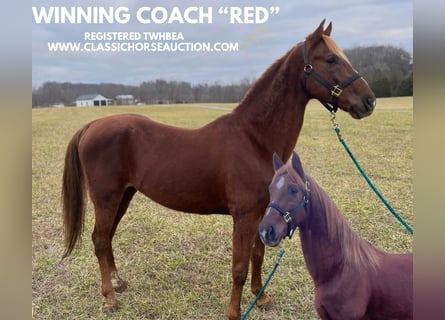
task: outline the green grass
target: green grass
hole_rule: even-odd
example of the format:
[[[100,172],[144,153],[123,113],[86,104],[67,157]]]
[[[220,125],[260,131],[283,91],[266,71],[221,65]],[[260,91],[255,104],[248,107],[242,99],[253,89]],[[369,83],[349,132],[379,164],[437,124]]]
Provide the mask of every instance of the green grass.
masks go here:
[[[115,257],[121,276],[130,283],[126,292],[117,295],[122,308],[109,318],[101,312],[100,275],[90,236],[93,228],[94,217],[90,203],[87,212],[84,239],[69,258],[62,261],[63,241],[60,201],[61,179],[66,145],[75,131],[90,120],[112,114],[131,112],[143,114],[161,122],[186,127],[199,127],[228,112],[227,110],[215,110],[179,105],[172,108],[159,106],[90,108],[39,109],[32,110],[32,245],[33,253],[32,288],[33,318],[39,319],[223,319],[228,305],[231,286],[231,247],[232,221],[230,217],[217,215],[205,216],[178,213],[156,204],[140,194],[136,195],[121,223],[114,239]],[[413,238],[392,216],[369,188],[354,166],[333,132],[327,111],[318,103],[312,101],[307,108],[304,125],[296,148],[307,172],[330,194],[352,226],[361,236],[380,248],[390,252],[412,252]],[[413,102],[411,98],[380,99],[373,115],[358,122],[339,110],[337,117],[344,138],[370,177],[392,205],[412,226],[413,224]],[[291,241],[284,241],[287,250],[278,269],[267,290],[274,300],[273,308],[267,311],[254,309],[249,319],[317,319],[313,306],[313,283],[306,270],[297,234]],[[279,249],[267,248],[263,273],[265,278],[273,266]],[[250,293],[250,280],[247,282],[242,301],[242,311],[246,310],[253,298]],[[236,105],[219,105],[230,109]]]

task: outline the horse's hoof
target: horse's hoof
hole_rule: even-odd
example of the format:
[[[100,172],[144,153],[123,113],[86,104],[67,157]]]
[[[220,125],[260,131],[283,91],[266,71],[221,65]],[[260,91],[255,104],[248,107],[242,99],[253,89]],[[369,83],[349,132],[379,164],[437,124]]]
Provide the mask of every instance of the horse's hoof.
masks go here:
[[[119,309],[119,303],[116,299],[114,302],[110,303],[111,302],[106,302],[103,304],[102,309],[105,314],[110,315],[112,314]]]
[[[229,307],[229,309],[227,313],[227,316],[228,320],[240,320],[241,316],[240,313],[240,309],[236,310]]]
[[[228,316],[228,320],[240,320],[241,316],[239,315],[228,315],[227,318]]]
[[[265,293],[263,293],[256,303],[256,306],[260,308],[265,310],[269,310],[272,308],[273,302],[269,295],[268,295]]]

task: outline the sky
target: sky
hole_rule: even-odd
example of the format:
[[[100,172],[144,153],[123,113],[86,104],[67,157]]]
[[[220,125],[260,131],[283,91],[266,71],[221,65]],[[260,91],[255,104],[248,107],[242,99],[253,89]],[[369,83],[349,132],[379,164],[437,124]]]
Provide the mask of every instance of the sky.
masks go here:
[[[218,82],[224,84],[237,83],[246,78],[251,80],[260,76],[271,64],[318,27],[322,20],[326,19],[325,27],[331,20],[333,25],[332,37],[343,50],[358,46],[392,45],[413,53],[413,1],[395,0],[319,0],[297,1],[282,0],[276,1],[213,1],[165,1],[131,0],[118,1],[102,0],[74,0],[69,2],[58,0],[51,1],[33,0],[31,9],[32,29],[32,84],[35,89],[47,81],[82,83],[117,83],[138,86],[141,82],[159,79],[185,81],[193,84]],[[101,7],[108,12],[114,12],[111,22],[89,23],[85,20],[57,23],[55,16],[43,18],[42,10],[70,9],[77,6],[87,11],[87,7]],[[150,47],[150,51],[106,51],[106,46],[119,44],[120,48],[151,46],[158,41],[161,46],[198,46],[202,43],[209,43],[211,48],[219,49],[219,43],[231,43],[237,47],[237,51],[155,51]],[[116,32],[123,36],[130,32],[142,38],[134,40],[91,40],[93,33]],[[82,51],[72,49],[65,51],[51,51],[48,45],[65,44],[78,42]],[[177,39],[157,41],[144,40],[145,35],[153,35],[157,32],[165,35],[175,32]],[[203,16],[199,19],[198,7],[202,7]],[[188,11],[189,20],[185,19]]]

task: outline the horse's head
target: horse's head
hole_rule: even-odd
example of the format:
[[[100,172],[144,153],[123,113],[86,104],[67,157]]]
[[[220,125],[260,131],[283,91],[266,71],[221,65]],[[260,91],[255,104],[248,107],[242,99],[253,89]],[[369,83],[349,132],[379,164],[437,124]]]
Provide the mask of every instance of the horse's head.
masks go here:
[[[368,84],[357,72],[353,67],[343,52],[330,36],[332,28],[331,22],[325,30],[323,27],[325,20],[323,20],[320,25],[312,34],[308,35],[305,41],[301,44],[300,49],[303,56],[304,65],[303,80],[303,85],[309,97],[317,99],[330,110],[335,112],[339,108],[347,112],[355,119],[360,119],[369,115],[373,112],[376,103],[375,96]]]
[[[259,231],[260,237],[263,243],[269,246],[277,246],[283,238],[287,236],[291,238],[295,230],[306,218],[310,192],[310,186],[307,180],[298,156],[294,151],[292,159],[292,165],[285,165],[276,153],[273,157],[275,174],[269,187],[270,201],[259,227]]]

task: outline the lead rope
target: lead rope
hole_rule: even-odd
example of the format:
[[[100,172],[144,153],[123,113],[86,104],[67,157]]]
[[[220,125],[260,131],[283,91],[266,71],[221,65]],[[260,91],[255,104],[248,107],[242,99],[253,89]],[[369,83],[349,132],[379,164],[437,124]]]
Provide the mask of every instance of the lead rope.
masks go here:
[[[413,228],[395,211],[389,203],[383,196],[377,188],[370,179],[366,173],[355,158],[341,134],[339,126],[335,120],[336,116],[334,112],[331,112],[331,120],[333,128],[336,133],[339,140],[345,149],[357,168],[364,178],[368,184],[375,193],[385,205],[388,209],[401,224],[404,225],[407,230],[413,235]]]
[[[285,252],[285,251],[284,247],[282,247],[278,255],[278,257],[274,266],[272,270],[269,274],[267,278],[262,287],[258,293],[248,309],[244,314],[241,319],[241,320],[245,320],[251,311],[254,307],[261,296],[277,269],[279,265],[280,261],[283,256]]]

